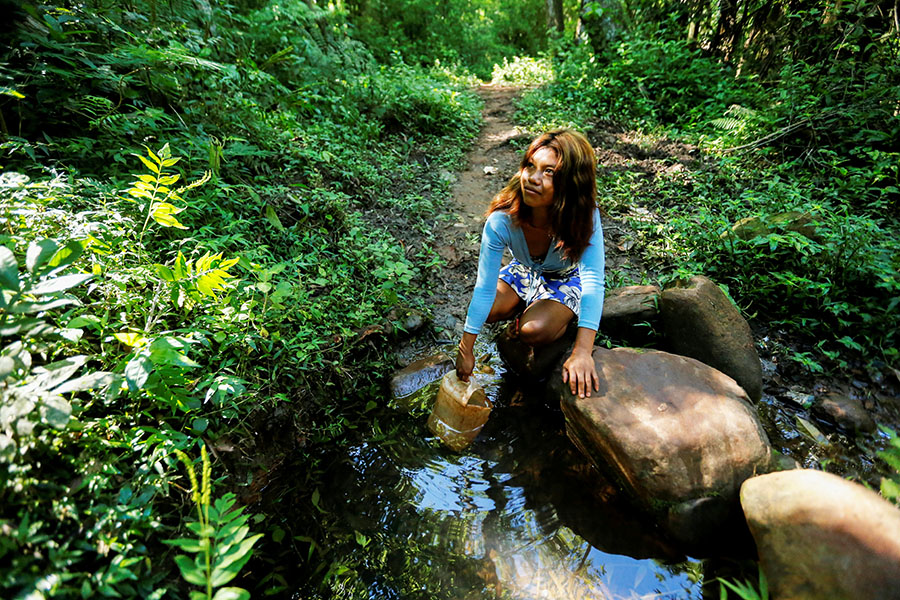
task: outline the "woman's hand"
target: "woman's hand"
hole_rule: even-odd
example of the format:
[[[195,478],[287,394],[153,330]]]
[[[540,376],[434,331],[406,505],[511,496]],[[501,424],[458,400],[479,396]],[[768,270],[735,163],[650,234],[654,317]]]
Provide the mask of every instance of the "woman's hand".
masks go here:
[[[599,380],[592,355],[593,341],[596,331],[585,328],[579,328],[574,349],[562,368],[562,381],[568,384],[573,395],[577,395],[581,398],[590,397],[592,391],[599,391]]]
[[[457,376],[461,381],[468,382],[475,366],[474,347],[475,336],[465,332],[458,346],[458,351],[456,361],[456,370]]]

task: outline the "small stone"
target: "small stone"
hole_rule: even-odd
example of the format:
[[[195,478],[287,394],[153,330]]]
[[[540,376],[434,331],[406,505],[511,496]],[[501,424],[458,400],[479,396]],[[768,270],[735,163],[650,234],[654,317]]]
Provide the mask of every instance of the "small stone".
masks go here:
[[[412,362],[406,367],[394,373],[391,378],[390,385],[392,395],[396,398],[401,398],[412,394],[430,383],[438,380],[455,367],[454,362],[443,352]]]
[[[876,424],[863,405],[861,401],[837,392],[828,392],[814,400],[811,409],[812,414],[826,421],[831,422],[844,429],[852,432],[871,433],[875,431]]]

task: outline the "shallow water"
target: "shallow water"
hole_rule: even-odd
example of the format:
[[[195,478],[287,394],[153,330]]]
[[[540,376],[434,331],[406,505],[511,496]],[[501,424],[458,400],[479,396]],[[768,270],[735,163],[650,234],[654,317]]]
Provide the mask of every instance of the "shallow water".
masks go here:
[[[701,562],[683,556],[665,542],[646,519],[632,509],[612,484],[588,467],[566,438],[561,412],[521,393],[512,382],[504,378],[502,364],[496,358],[489,361],[493,374],[476,374],[495,406],[489,421],[473,444],[461,452],[448,451],[426,427],[428,408],[436,393],[435,384],[375,416],[384,431],[400,432],[382,440],[372,439],[347,449],[346,455],[329,471],[327,489],[321,489],[321,504],[334,511],[334,521],[344,532],[330,532],[348,540],[349,570],[331,578],[329,590],[319,591],[320,597],[361,598],[492,598],[533,599],[586,598],[631,599],[635,598],[684,599],[701,598]]]
[[[294,598],[551,599],[698,599],[719,597],[719,584],[702,585],[718,576],[755,580],[757,567],[749,561],[701,561],[684,555],[657,530],[648,517],[637,511],[614,484],[588,465],[567,438],[559,406],[548,406],[538,389],[521,389],[514,377],[506,375],[493,345],[479,343],[477,355],[492,354],[485,372],[475,373],[495,408],[477,440],[462,452],[449,451],[427,428],[426,421],[437,391],[437,381],[414,395],[370,410],[371,430],[329,456],[326,472],[316,479],[331,564],[321,588],[295,590]],[[884,439],[876,434],[865,441],[849,437],[813,420],[800,403],[767,392],[756,407],[774,448],[807,468],[821,468],[877,486],[881,466],[870,457]],[[313,558],[311,554],[288,559],[303,563]]]

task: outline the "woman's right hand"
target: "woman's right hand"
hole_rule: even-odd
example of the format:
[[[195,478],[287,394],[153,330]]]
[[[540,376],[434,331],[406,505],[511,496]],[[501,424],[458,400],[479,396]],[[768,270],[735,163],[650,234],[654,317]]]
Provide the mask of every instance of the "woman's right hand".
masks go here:
[[[472,334],[464,334],[463,339],[459,342],[456,363],[456,370],[457,376],[461,381],[468,382],[471,375],[474,369],[475,364],[474,349],[474,335],[471,340],[466,339]]]

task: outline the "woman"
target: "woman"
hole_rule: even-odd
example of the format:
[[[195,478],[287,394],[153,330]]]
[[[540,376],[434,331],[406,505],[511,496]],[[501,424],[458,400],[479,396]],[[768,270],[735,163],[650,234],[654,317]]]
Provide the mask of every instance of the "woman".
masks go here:
[[[578,316],[578,330],[573,351],[563,365],[562,377],[573,393],[583,398],[599,388],[599,381],[591,354],[602,311],[604,288],[604,246],[599,212],[596,203],[596,161],[591,145],[581,134],[563,129],[543,134],[531,143],[522,161],[520,170],[491,202],[482,236],[477,278],[457,356],[456,371],[461,380],[468,381],[474,368],[474,342],[484,323],[510,319],[525,307],[517,323],[519,339],[532,346],[546,345],[560,338],[573,318]],[[501,270],[501,258],[505,248],[511,249],[513,260]]]

